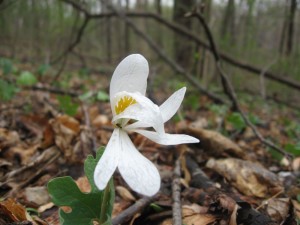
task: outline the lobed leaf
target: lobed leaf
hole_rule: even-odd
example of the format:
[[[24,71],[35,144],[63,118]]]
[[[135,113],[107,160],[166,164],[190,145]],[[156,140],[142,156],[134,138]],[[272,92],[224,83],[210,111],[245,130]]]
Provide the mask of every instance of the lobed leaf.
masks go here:
[[[91,186],[91,191],[88,193],[83,193],[78,187],[74,180],[70,176],[64,177],[56,178],[52,180],[48,183],[48,190],[54,204],[58,206],[67,206],[71,208],[71,212],[65,212],[61,208],[59,212],[61,225],[86,225],[88,224],[93,225],[93,221],[99,221],[104,219],[100,218],[101,212],[103,205],[105,205],[106,211],[106,218],[104,218],[105,224],[111,224],[111,215],[113,206],[114,198],[114,188],[112,179],[110,180],[109,184],[109,201],[103,204],[103,197],[104,191],[98,190],[94,183],[93,176],[96,165],[100,158],[105,148],[101,148],[98,152],[95,159],[93,156],[88,156],[84,163],[84,167],[85,173]]]

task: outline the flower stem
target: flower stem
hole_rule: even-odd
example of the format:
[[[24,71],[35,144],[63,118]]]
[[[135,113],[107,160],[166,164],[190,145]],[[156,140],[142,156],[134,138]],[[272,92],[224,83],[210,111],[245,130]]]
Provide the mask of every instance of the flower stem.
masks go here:
[[[106,187],[104,191],[103,197],[102,200],[101,209],[100,218],[99,220],[100,224],[104,224],[108,218],[107,217],[108,205],[109,207],[110,201],[110,190],[111,192],[110,187],[110,182],[109,182]]]

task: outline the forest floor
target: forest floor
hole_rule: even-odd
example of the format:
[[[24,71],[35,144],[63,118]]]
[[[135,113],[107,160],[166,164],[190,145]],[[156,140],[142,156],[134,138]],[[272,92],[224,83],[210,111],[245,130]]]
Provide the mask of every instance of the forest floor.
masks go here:
[[[186,102],[174,120],[166,124],[166,132],[171,133],[186,133],[201,139],[199,144],[172,146],[164,146],[156,144],[138,134],[131,134],[130,137],[139,150],[158,167],[162,179],[161,190],[154,198],[146,199],[148,203],[141,206],[139,210],[123,219],[122,224],[158,224],[165,225],[172,224],[172,214],[177,210],[174,206],[174,179],[179,182],[183,224],[192,225],[227,224],[233,225],[240,224],[299,224],[300,216],[300,142],[299,112],[285,107],[253,100],[253,106],[247,101],[240,103],[264,137],[283,147],[292,154],[293,158],[285,157],[265,146],[258,140],[252,130],[246,126],[239,114],[231,111],[227,107],[215,104],[206,98],[195,92],[187,92],[187,99],[196,98],[196,103]],[[87,81],[74,76],[68,82],[68,88],[64,90],[66,95],[61,95],[58,88],[50,88],[42,80],[34,87],[22,87],[11,100],[1,103],[0,124],[0,216],[0,225],[11,224],[59,224],[58,212],[59,208],[52,203],[47,190],[47,183],[53,178],[63,176],[72,176],[82,191],[89,192],[89,185],[83,171],[83,163],[88,154],[95,155],[96,149],[107,144],[113,129],[111,122],[111,110],[105,91],[109,84],[107,77],[99,82],[99,76],[90,76]],[[117,217],[127,209],[145,199],[132,191],[116,171],[114,178],[116,193],[113,216]],[[160,103],[169,96],[162,91],[154,93],[155,100]],[[91,91],[79,97],[74,94],[84,89]],[[181,171],[180,175],[174,176],[174,169]]]

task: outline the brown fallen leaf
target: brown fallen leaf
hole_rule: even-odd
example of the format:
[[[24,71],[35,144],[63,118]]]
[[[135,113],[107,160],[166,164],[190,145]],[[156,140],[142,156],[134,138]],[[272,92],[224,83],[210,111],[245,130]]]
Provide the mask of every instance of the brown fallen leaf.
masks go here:
[[[25,221],[32,220],[28,213],[27,212],[25,207],[18,203],[14,200],[10,198],[0,202],[0,209],[2,213],[4,212],[6,216],[12,220],[13,222],[20,221]]]
[[[240,158],[244,159],[248,159],[249,157],[239,146],[232,141],[221,134],[217,132],[204,129],[198,127],[194,127],[192,123],[187,129],[187,132],[200,139],[200,145],[208,152],[217,157],[226,157],[231,156]]]
[[[193,205],[189,207],[185,205],[185,206],[182,207],[182,223],[188,225],[209,225],[214,223],[217,219],[217,217],[213,215],[206,213],[205,214],[206,208],[200,206],[196,206],[196,204],[193,204]],[[172,225],[173,223],[172,217],[167,219],[166,219],[159,225]],[[203,212],[205,213],[200,213]]]
[[[15,146],[11,147],[8,151],[4,151],[6,152],[2,155],[6,158],[5,159],[12,161],[10,162],[19,161],[21,165],[26,165],[32,161],[32,158],[38,150],[39,146],[39,144],[32,144],[31,146],[27,146],[27,145],[23,143],[20,143]]]
[[[220,160],[211,159],[207,162],[206,166],[214,170],[223,176],[235,187],[242,193],[249,196],[254,196],[262,198],[266,198],[278,193],[283,190],[282,184],[276,175],[263,167],[260,164],[248,161],[232,158],[226,159],[218,159]]]
[[[290,206],[291,203],[289,198],[274,198],[269,200],[267,206],[266,210],[269,216],[274,220],[280,224],[288,217]]]
[[[136,198],[131,194],[129,190],[122,186],[117,186],[116,189],[117,193],[121,196],[121,198],[127,201],[132,202],[130,201],[135,202],[136,200]]]
[[[110,121],[107,115],[99,114],[101,115],[97,115],[92,121],[92,125],[96,127],[101,127],[101,126],[110,124]]]
[[[41,205],[43,205],[49,202],[50,200],[50,198],[46,187],[44,186],[37,186],[35,187],[27,187],[25,190],[25,196],[27,200],[27,201],[32,202],[40,206]]]
[[[4,128],[0,128],[0,152],[4,149],[8,148],[15,145],[20,142],[20,139],[18,133],[15,131],[10,131]]]
[[[292,200],[292,203],[294,208],[294,212],[298,220],[300,220],[300,202],[295,200]]]
[[[54,132],[55,136],[55,143],[62,151],[67,160],[71,161],[72,162],[77,162],[82,160],[82,158],[75,157],[77,156],[73,154],[73,148],[72,144],[74,140],[78,135],[80,131],[80,125],[78,121],[72,117],[71,117],[67,115],[60,115],[50,121],[50,123]]]

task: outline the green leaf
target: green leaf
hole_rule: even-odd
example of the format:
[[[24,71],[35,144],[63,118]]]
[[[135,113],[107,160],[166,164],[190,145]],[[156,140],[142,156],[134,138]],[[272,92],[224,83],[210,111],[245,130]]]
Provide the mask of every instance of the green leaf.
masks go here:
[[[162,212],[164,209],[160,206],[154,203],[151,203],[150,206],[154,211],[158,213],[158,212]]]
[[[277,151],[271,148],[267,148],[267,151],[271,154],[272,158],[279,161],[279,162],[283,159],[283,155]]]
[[[60,109],[67,114],[71,116],[74,116],[77,112],[77,110],[79,106],[79,104],[74,102],[73,101],[71,97],[72,96],[66,95],[64,96],[58,96],[57,98],[59,102]]]
[[[31,72],[25,71],[20,74],[20,75],[17,79],[17,84],[20,85],[30,86],[33,85],[37,83],[37,79],[36,78]]]
[[[0,79],[0,100],[7,101],[11,100],[14,96],[17,91],[17,89],[14,85],[9,83],[4,80]]]
[[[246,125],[240,113],[235,112],[233,113],[227,117],[227,121],[231,123],[236,130],[240,130],[245,128],[246,126]]]
[[[50,69],[50,65],[48,64],[43,64],[39,66],[37,70],[37,74],[40,76],[42,76]]]
[[[85,101],[93,97],[94,95],[95,94],[91,91],[87,91],[89,92],[86,92],[83,94],[79,96],[79,99],[83,101]]]
[[[300,156],[300,142],[296,143],[298,144],[292,144],[288,143],[290,144],[285,145],[285,150],[290,153],[297,157],[298,156]]]
[[[106,92],[102,91],[99,91],[97,94],[97,100],[104,101],[109,101],[109,96]]]
[[[190,95],[188,96],[184,99],[184,103],[189,106],[194,110],[197,110],[199,107],[199,97],[196,95]]]
[[[85,193],[81,192],[74,180],[70,177],[63,177],[52,179],[48,184],[48,190],[54,204],[58,206],[67,206],[71,208],[72,212],[64,212],[61,208],[59,212],[60,217],[60,221],[62,225],[88,225],[86,224],[93,225],[93,221],[100,221],[101,210],[105,204],[106,208],[105,219],[105,224],[111,224],[111,217],[114,199],[114,187],[112,179],[110,181],[107,188],[103,191],[98,190],[94,183],[93,176],[95,168],[98,162],[102,155],[104,148],[101,148],[97,153],[96,158],[91,157],[93,156],[88,156],[84,163],[84,167],[85,173],[89,182],[91,186],[91,190],[89,193]],[[104,192],[108,190],[108,201],[105,203],[103,203],[104,196]]]
[[[2,69],[4,75],[10,74],[13,70],[13,65],[11,61],[11,60],[3,58],[1,58],[0,61],[0,66]]]

